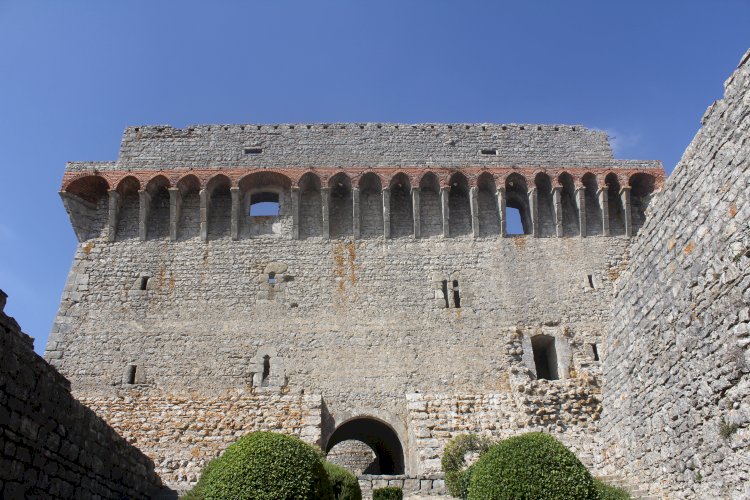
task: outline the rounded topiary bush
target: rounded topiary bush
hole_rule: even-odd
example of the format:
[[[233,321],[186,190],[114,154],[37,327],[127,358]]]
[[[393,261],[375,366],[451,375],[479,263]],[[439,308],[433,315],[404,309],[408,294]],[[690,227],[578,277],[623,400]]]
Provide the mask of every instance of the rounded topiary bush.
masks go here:
[[[227,448],[221,456],[213,461],[205,468],[198,484],[195,489],[196,493],[206,500],[217,499],[247,499],[262,500],[293,499],[332,499],[331,485],[318,452],[314,448],[295,437],[269,432],[255,432],[245,436]]]
[[[474,434],[460,434],[451,439],[445,446],[441,460],[442,469],[445,475],[445,481],[447,489],[452,496],[463,499],[467,499],[469,479],[472,472],[467,467],[466,459],[466,455],[473,452],[478,454],[480,457],[489,449],[493,442],[490,438],[485,437]]]
[[[558,499],[593,500],[598,497],[592,476],[576,456],[561,443],[551,436],[540,432],[534,432],[513,437],[502,441],[490,448],[473,467],[469,487],[469,498],[479,500],[496,499]]]
[[[362,496],[361,489],[356,476],[344,468],[329,462],[324,462],[324,467],[329,479],[333,493],[334,500],[361,500]]]

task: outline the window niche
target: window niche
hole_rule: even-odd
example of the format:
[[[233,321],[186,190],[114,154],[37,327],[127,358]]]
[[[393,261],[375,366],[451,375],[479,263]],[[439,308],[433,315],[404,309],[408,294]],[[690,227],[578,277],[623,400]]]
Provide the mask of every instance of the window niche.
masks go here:
[[[531,337],[531,344],[536,375],[536,379],[557,380],[560,378],[559,373],[558,361],[555,337],[547,335],[542,334]]]
[[[274,187],[261,190],[251,190],[245,194],[243,203],[245,217],[239,231],[246,237],[258,237],[267,236],[280,237],[292,229],[287,225],[291,224],[289,209],[291,202],[288,191]]]
[[[250,384],[253,388],[267,390],[280,390],[286,387],[288,382],[282,360],[278,355],[276,349],[270,348],[260,348],[254,357],[249,362],[250,367],[249,372]]]
[[[123,386],[140,385],[145,384],[146,382],[145,370],[143,366],[140,366],[133,363],[129,363],[124,369],[121,382]]]
[[[156,281],[152,278],[151,273],[143,272],[138,275],[138,276],[132,283],[128,292],[128,296],[131,298],[147,298],[150,294],[151,291],[155,289]]]
[[[265,266],[263,273],[258,276],[259,290],[256,299],[256,303],[272,301],[286,303],[287,293],[289,285],[294,279],[292,275],[288,273],[288,266],[280,262],[272,262]]]
[[[452,308],[459,309],[470,304],[470,297],[462,288],[463,283],[460,279],[458,271],[447,276],[440,273],[433,273],[431,278],[434,295],[434,305],[438,308],[445,309]]]

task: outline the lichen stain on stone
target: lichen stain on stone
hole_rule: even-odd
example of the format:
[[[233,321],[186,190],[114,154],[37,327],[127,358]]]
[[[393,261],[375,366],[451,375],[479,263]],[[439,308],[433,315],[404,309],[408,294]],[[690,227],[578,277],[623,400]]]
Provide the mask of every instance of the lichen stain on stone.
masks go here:
[[[674,239],[670,239],[667,245],[667,247],[668,251],[669,251],[673,250],[676,245],[676,240]]]
[[[729,213],[730,217],[734,218],[737,215],[738,211],[737,206],[735,202],[732,202],[729,208]]]
[[[691,241],[690,240],[683,250],[684,255],[688,255],[692,254],[695,248],[695,244]]]
[[[518,249],[522,250],[524,249],[526,245],[526,241],[525,237],[514,237],[513,240],[515,245]]]
[[[82,249],[85,255],[89,255],[91,251],[94,247],[94,242],[88,242],[84,245],[83,245]]]
[[[347,249],[348,256],[349,274],[349,280],[352,284],[356,284],[357,279],[356,277],[355,270],[356,250],[355,245],[352,241],[346,245]]]
[[[345,264],[342,245],[337,243],[334,247],[333,257],[335,266],[334,269],[334,274],[336,278],[338,285],[338,290],[343,293],[345,289],[345,284],[344,280],[346,273],[345,268]]]

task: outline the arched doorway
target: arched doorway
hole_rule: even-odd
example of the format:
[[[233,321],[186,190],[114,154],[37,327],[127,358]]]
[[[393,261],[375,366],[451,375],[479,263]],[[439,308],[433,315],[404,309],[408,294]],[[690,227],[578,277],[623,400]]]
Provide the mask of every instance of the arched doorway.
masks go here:
[[[349,446],[336,447],[344,453],[348,450],[358,450],[357,454],[361,455],[361,447],[356,442],[363,443],[369,447],[375,455],[372,463],[367,465],[365,472],[388,475],[404,474],[404,455],[402,446],[396,432],[387,424],[374,418],[366,417],[359,417],[345,422],[336,429],[328,440],[326,447],[326,455],[339,444],[350,441]],[[361,460],[357,457],[350,457],[353,463]],[[347,461],[347,457],[342,457],[343,461]]]

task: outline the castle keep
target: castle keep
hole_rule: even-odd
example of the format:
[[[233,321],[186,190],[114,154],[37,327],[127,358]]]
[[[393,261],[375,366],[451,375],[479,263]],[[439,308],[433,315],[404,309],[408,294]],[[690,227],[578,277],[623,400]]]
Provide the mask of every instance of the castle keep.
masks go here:
[[[68,163],[60,191],[79,243],[45,357],[71,381],[75,395],[148,456],[165,483],[181,488],[196,480],[203,465],[240,436],[257,428],[296,434],[358,472],[386,475],[409,490],[441,488],[439,456],[445,443],[456,434],[472,431],[499,437],[541,429],[558,436],[590,465],[599,461],[596,445],[602,410],[602,358],[607,355],[605,337],[614,282],[626,265],[625,248],[645,222],[647,208],[665,181],[660,162],[614,159],[605,133],[570,125],[418,124],[345,124],[167,126],[128,127],[116,162]],[[518,211],[523,234],[507,234],[510,210]],[[279,213],[256,215],[261,204]]]

